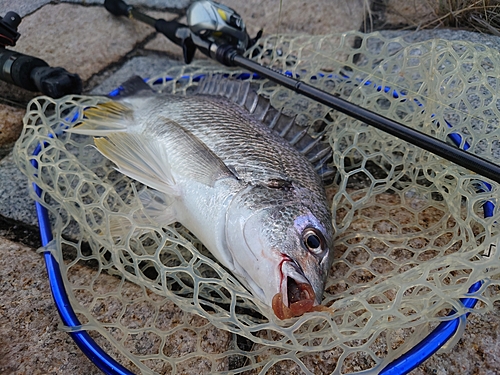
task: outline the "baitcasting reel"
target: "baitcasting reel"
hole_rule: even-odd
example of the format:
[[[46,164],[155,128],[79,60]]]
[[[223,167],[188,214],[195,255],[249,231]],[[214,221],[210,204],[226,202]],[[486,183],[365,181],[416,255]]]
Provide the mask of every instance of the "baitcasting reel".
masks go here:
[[[194,3],[189,8],[187,12],[187,19],[189,28],[194,34],[202,39],[221,44],[229,44],[235,47],[239,53],[244,53],[247,49],[253,45],[260,35],[256,38],[252,40],[248,36],[244,22],[239,14],[226,6],[214,2],[209,0],[202,0]]]
[[[133,7],[120,0],[105,0],[104,5],[109,12],[116,16],[124,16],[136,19],[152,26],[159,32],[163,34],[174,43],[182,47],[184,60],[187,65],[191,62],[197,49],[209,57],[215,59],[224,64],[225,57],[223,53],[233,49],[237,54],[242,54],[261,37],[263,31],[259,31],[256,37],[251,39],[247,33],[245,25],[240,15],[230,8],[209,0],[200,0],[193,3],[187,11],[187,25],[174,21],[167,21],[163,19],[155,19],[140,12]]]

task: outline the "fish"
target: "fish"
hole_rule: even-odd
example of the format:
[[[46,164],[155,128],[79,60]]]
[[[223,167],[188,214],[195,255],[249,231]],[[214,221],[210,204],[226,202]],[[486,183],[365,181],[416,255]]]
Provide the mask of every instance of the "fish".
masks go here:
[[[141,84],[137,79],[128,84],[127,94],[85,110],[83,121],[67,131],[92,136],[99,152],[114,163],[118,171],[148,186],[148,192],[139,196],[146,210],[151,207],[151,217],[165,226],[178,222],[192,232],[223,266],[232,272],[252,294],[270,308],[280,320],[296,317],[310,311],[319,310],[328,274],[333,258],[333,231],[331,210],[327,203],[321,172],[325,175],[325,161],[331,154],[331,148],[320,141],[320,137],[313,138],[290,117],[273,108],[266,99],[251,90],[250,84],[214,76],[203,81],[198,92],[184,96],[153,92],[150,87],[138,89]],[[160,209],[154,202],[162,202]]]

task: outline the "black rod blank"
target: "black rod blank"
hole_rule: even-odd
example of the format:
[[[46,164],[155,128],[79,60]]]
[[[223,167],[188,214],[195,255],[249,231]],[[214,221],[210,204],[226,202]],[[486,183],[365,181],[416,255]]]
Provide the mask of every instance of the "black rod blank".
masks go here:
[[[470,170],[494,181],[500,183],[500,166],[478,156],[467,152],[461,149],[414,129],[359,106],[293,78],[263,66],[238,54],[233,54],[230,58],[236,65],[252,71],[296,92],[376,128],[401,139]]]

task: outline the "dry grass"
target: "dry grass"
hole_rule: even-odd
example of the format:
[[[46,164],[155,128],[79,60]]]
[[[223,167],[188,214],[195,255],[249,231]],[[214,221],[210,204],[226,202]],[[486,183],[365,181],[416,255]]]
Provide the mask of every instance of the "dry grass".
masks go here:
[[[457,28],[500,36],[500,0],[408,0],[404,1],[398,0],[371,0],[371,9],[381,9],[382,16],[379,20],[379,24],[375,25],[378,30],[386,28],[401,29]]]
[[[430,7],[434,9],[435,17],[431,20],[429,20],[419,26],[423,28],[450,27],[455,28],[466,29],[500,36],[500,0],[439,0],[437,1],[427,0]]]

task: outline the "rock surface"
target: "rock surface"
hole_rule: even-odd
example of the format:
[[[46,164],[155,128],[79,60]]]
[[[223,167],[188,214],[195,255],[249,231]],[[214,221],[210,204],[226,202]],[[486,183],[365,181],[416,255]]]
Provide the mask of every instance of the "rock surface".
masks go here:
[[[0,16],[4,17],[6,13],[10,11],[18,13],[22,17],[32,13],[46,4],[50,3],[50,0],[36,0],[28,1],[6,0],[0,0]]]
[[[133,75],[138,75],[145,79],[153,77],[159,74],[159,72],[165,71],[169,68],[181,64],[180,62],[171,59],[171,58],[159,56],[140,56],[132,58],[123,64],[124,65],[111,76],[105,80],[97,87],[90,91],[90,94],[95,95],[106,95],[118,87]]]
[[[87,7],[69,4],[48,4],[35,13],[25,18],[18,28],[22,35],[16,46],[15,50],[25,54],[36,56],[44,60],[51,66],[61,66],[70,72],[78,74],[84,81],[110,64],[115,63],[134,48],[134,46],[153,32],[150,27],[136,21],[124,22],[108,13],[103,7]]]
[[[22,119],[26,111],[23,109],[12,107],[8,105],[0,104],[0,119],[2,119],[2,122],[0,122],[0,159],[10,152],[14,144],[18,138],[21,133],[23,125]]]
[[[0,374],[7,374],[97,374],[101,373],[93,364],[79,349],[67,333],[61,331],[57,326],[61,323],[51,296],[49,285],[42,255],[33,249],[7,240],[0,237],[0,296]]]
[[[334,32],[342,32],[359,28],[364,17],[367,2],[363,0],[344,1],[340,0],[322,0],[311,2],[306,2],[298,0],[272,0],[263,2],[240,0],[223,0],[222,3],[236,10],[242,17],[252,38],[262,28],[266,34],[289,33],[326,34]]]
[[[0,214],[5,217],[33,225],[37,225],[37,219],[33,201],[30,197],[30,188],[27,178],[19,170],[16,165],[12,154],[10,154],[0,161]]]

